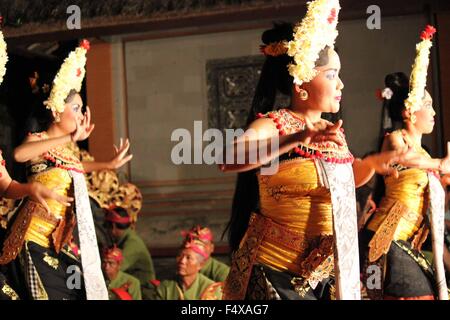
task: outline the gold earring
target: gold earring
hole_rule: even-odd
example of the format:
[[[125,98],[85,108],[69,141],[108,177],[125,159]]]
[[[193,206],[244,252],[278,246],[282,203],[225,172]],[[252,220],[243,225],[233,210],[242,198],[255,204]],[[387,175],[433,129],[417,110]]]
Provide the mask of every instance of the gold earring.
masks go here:
[[[412,124],[415,124],[417,119],[415,115],[411,115],[410,118],[410,122],[411,120]]]
[[[307,91],[303,89],[300,89],[299,94],[301,100],[306,101],[309,97],[309,95]]]
[[[59,113],[56,113],[54,117],[54,121],[55,123],[60,122],[60,118]]]

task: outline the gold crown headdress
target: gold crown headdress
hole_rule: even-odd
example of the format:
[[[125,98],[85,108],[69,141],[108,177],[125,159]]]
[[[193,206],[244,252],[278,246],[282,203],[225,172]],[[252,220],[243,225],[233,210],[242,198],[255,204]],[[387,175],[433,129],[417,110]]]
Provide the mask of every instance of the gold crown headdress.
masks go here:
[[[287,54],[294,58],[294,62],[288,66],[290,75],[294,77],[294,83],[298,85],[312,80],[317,74],[317,70],[315,70],[315,64],[319,57],[319,53],[327,46],[334,48],[335,39],[338,35],[337,26],[340,7],[339,0],[316,0],[308,3],[308,9],[305,17],[294,29],[294,39],[286,44],[288,50]]]
[[[415,116],[413,113],[420,110],[425,93],[425,89],[427,81],[427,73],[429,62],[430,50],[432,46],[432,39],[436,30],[433,26],[427,25],[424,31],[423,30],[420,37],[422,41],[416,45],[416,56],[410,78],[410,89],[408,97],[405,101],[405,107],[409,112],[411,121],[415,123]]]
[[[6,73],[6,65],[8,61],[7,48],[6,41],[5,43],[4,37],[2,31],[0,31],[0,85],[3,81],[4,76]]]
[[[71,52],[62,65],[53,82],[53,86],[48,100],[43,103],[47,108],[55,112],[60,113],[64,112],[65,100],[73,88],[75,91],[80,92],[85,74],[86,54],[90,47],[88,40],[83,40],[78,48]]]

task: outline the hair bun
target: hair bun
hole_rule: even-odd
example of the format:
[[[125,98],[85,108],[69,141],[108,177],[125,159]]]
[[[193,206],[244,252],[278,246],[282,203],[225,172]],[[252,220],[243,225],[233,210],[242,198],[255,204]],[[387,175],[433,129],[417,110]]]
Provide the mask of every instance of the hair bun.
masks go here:
[[[403,121],[402,113],[404,106],[404,100],[408,97],[409,87],[409,77],[405,73],[401,72],[398,72],[389,74],[385,77],[385,85],[392,90],[393,94],[392,98],[388,100],[386,104],[390,118],[394,121],[399,122]]]
[[[409,79],[407,75],[405,73],[401,72],[395,72],[397,73],[392,73],[387,75],[385,78],[385,85],[393,91],[395,92],[398,91],[402,91],[409,90]]]
[[[274,42],[277,42],[285,40],[290,41],[293,39],[293,26],[291,23],[283,22],[275,22],[273,28],[265,31],[262,35],[262,42],[267,45],[268,45]]]

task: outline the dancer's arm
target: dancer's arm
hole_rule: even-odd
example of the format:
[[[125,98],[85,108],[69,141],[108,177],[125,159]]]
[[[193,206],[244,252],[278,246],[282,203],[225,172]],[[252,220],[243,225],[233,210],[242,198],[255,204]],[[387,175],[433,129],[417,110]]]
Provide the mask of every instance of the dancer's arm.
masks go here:
[[[253,122],[242,136],[235,139],[231,145],[225,146],[222,159],[224,163],[218,166],[224,172],[242,172],[251,170],[259,167],[271,161],[277,157],[295,148],[301,143],[307,144],[326,140],[335,142],[340,145],[344,144],[338,133],[342,124],[341,120],[334,124],[326,121],[322,121],[313,125],[307,119],[305,130],[292,134],[283,136],[279,136],[279,132],[272,120],[267,118],[261,118]],[[278,149],[274,148],[274,152],[272,152],[272,143],[278,139]],[[227,161],[227,155],[230,155],[231,161]]]
[[[71,134],[67,134],[56,138],[52,138],[43,140],[38,137],[33,135],[29,135],[21,145],[14,149],[14,158],[17,162],[22,163],[26,162],[41,155],[54,148],[68,143],[74,141]]]
[[[121,137],[119,147],[114,145],[115,152],[115,156],[109,161],[104,162],[94,161],[82,161],[83,167],[85,172],[89,172],[102,170],[107,169],[114,170],[119,168],[131,160],[133,156],[132,154],[126,155],[130,147],[130,142],[126,138],[125,143]]]
[[[445,175],[450,173],[450,142],[447,142],[447,156],[441,159],[437,158],[430,158],[426,157],[421,154],[413,152],[410,152],[404,157],[400,160],[400,164],[409,167],[423,169],[437,170],[441,173]]]
[[[363,159],[355,159],[353,165],[353,169],[355,181],[355,186],[359,187],[367,183],[373,176],[376,173],[383,175],[392,175],[398,178],[398,173],[397,169],[393,168],[392,165],[398,162],[401,157],[406,154],[403,142],[398,139],[396,135],[388,135],[383,142],[382,151],[381,153],[369,155]]]
[[[76,123],[76,128],[74,132],[59,137],[42,140],[42,139],[34,135],[30,135],[26,138],[24,143],[23,143],[14,150],[14,159],[18,162],[23,163],[35,158],[56,147],[72,142],[81,141],[87,139],[93,130],[95,125],[90,123],[91,118],[89,106],[87,107],[87,111],[80,124]]]

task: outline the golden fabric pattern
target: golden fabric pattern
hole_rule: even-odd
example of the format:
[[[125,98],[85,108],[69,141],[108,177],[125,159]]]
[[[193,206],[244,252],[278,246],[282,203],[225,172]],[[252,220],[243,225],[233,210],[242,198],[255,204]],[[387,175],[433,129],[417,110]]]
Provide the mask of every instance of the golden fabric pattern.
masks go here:
[[[223,282],[217,282],[208,286],[202,293],[200,297],[200,300],[219,300],[218,294],[216,293],[220,292],[221,294],[223,286]]]
[[[53,247],[58,253],[62,246],[70,240],[75,223],[75,216],[72,207],[67,207],[55,200],[49,199],[45,199],[51,212],[49,214],[42,205],[28,198],[16,214],[18,215],[14,222],[4,243],[2,255],[0,258],[0,264],[4,264],[9,262],[15,258],[21,250],[24,241],[32,241],[46,248]],[[69,196],[72,192],[72,180],[69,170],[78,170],[81,163],[70,148],[64,146],[55,149],[29,162],[30,174],[27,179],[31,182],[38,182],[60,195]],[[48,137],[45,132],[35,135],[42,139],[47,139]]]
[[[428,178],[426,170],[408,168],[399,172],[399,178],[391,176],[385,177],[385,183],[386,187],[385,196],[380,203],[380,205],[366,228],[376,233],[369,244],[369,259],[371,262],[375,261],[383,255],[387,253],[393,240],[411,241],[415,249],[419,249],[428,234],[428,227],[425,223],[426,212],[428,207]],[[426,153],[422,148],[422,152]]]
[[[238,250],[234,252],[232,257],[230,271],[224,285],[223,294],[223,300],[240,300],[244,299],[247,290],[247,286],[249,281],[253,266],[256,260],[256,255],[263,235],[267,228],[264,219],[260,219],[258,214],[253,213],[250,219],[248,229],[241,242]]]
[[[32,241],[38,244],[43,247],[48,248],[50,247],[51,243],[50,239],[52,234],[55,230],[58,224],[59,220],[50,214],[46,212],[34,212],[31,217],[30,224],[25,234],[24,239],[28,241]]]
[[[52,169],[30,176],[29,179],[30,182],[40,182],[48,188],[52,190],[56,193],[60,195],[67,196],[71,187],[72,183],[72,179],[68,171],[60,168],[52,168]],[[48,205],[52,214],[58,219],[64,217],[67,207],[55,200],[51,199],[46,199]]]
[[[56,270],[58,270],[57,269],[59,265],[59,260],[56,258],[49,256],[48,253],[45,253],[43,260],[45,262],[50,266]]]
[[[0,264],[3,265],[8,263],[15,259],[20,252],[25,240],[25,234],[30,224],[32,215],[35,210],[39,209],[39,204],[33,201],[27,201],[18,213],[18,216],[15,221],[10,230],[8,235],[3,244],[2,254],[0,257]]]
[[[397,201],[395,203],[389,211],[389,213],[380,226],[375,234],[371,240],[369,244],[369,261],[373,262],[377,260],[384,254],[388,253],[392,241],[395,237],[395,233],[402,218],[409,210],[401,202]]]
[[[12,300],[19,300],[19,296],[17,294],[9,285],[5,284],[4,284],[1,289],[3,293],[7,296]]]
[[[261,214],[289,231],[282,231],[294,234],[302,240],[293,247],[276,241],[273,236],[264,238],[258,251],[257,261],[280,271],[289,271],[295,274],[301,275],[303,270],[300,261],[304,260],[307,256],[308,243],[324,235],[332,235],[332,210],[329,190],[321,186],[314,160],[297,159],[296,160],[284,161],[280,163],[279,170],[276,175],[268,176],[259,175],[260,195],[260,208]]]

